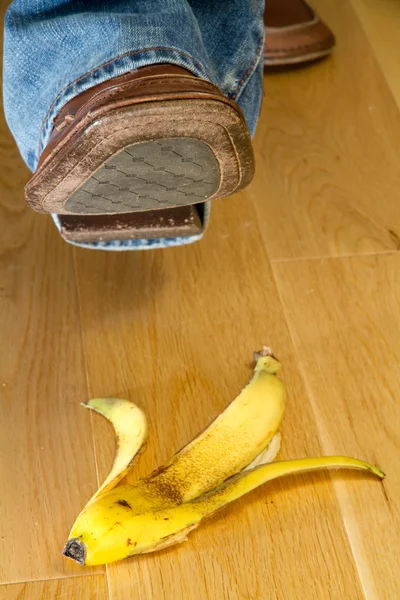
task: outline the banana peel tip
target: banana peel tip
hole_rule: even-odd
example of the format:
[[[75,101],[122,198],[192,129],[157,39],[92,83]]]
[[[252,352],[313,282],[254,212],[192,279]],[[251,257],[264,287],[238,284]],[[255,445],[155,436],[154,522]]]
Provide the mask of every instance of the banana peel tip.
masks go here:
[[[370,470],[382,480],[386,478],[386,473],[381,470],[378,466],[372,465]]]

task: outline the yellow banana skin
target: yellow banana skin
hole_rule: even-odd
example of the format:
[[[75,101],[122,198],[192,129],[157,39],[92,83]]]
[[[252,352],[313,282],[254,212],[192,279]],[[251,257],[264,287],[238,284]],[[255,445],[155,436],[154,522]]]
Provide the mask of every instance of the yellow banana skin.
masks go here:
[[[369,471],[381,478],[385,476],[379,468],[359,460],[346,457],[334,456],[286,461],[262,465],[234,476],[215,489],[191,501],[176,506],[161,508],[155,511],[149,510],[140,511],[139,507],[135,505],[128,486],[121,486],[119,497],[123,504],[118,507],[108,502],[110,493],[103,497],[97,504],[90,507],[90,511],[79,537],[72,541],[73,544],[83,543],[85,548],[84,564],[89,565],[107,564],[130,556],[160,549],[160,543],[166,548],[166,541],[175,542],[184,540],[179,534],[192,529],[203,519],[222,507],[267,482],[285,475],[328,467],[336,467],[355,468]]]
[[[127,473],[133,466],[135,457],[140,451],[147,439],[148,431],[148,425],[146,416],[143,411],[134,404],[117,398],[103,398],[99,399],[95,398],[82,405],[83,407],[88,408],[103,415],[113,424],[117,440],[117,450],[112,468],[108,476],[100,487],[90,500],[88,504],[92,503],[100,496],[104,494],[114,487]]]
[[[279,427],[284,414],[286,395],[283,382],[276,376],[280,369],[280,363],[270,353],[269,348],[264,348],[263,354],[258,358],[251,381],[219,417],[201,434],[186,446],[163,466],[149,476],[146,482],[151,484],[151,489],[165,491],[173,501],[185,502],[201,495],[244,468],[268,446]]]
[[[203,518],[267,481],[294,472],[332,466],[366,469],[382,477],[382,472],[368,463],[344,457],[315,458],[260,465],[251,469],[260,454],[262,463],[273,459],[276,452],[265,452],[275,435],[281,422],[285,406],[285,391],[283,383],[277,376],[281,363],[265,348],[258,357],[252,380],[218,418],[200,435],[155,472],[131,485],[117,485],[122,476],[114,461],[114,467],[103,485],[79,515],[72,529],[63,554],[82,565],[106,564],[137,554],[154,551],[184,540],[188,532],[198,526]],[[110,403],[126,401],[96,399],[88,406],[109,418],[118,432],[118,406],[110,407]],[[140,446],[140,438],[133,445],[127,438],[126,445],[120,446],[118,463],[125,474]],[[143,424],[143,413],[138,412],[138,423],[132,423],[133,429],[147,432]],[[129,410],[120,406],[121,412]]]
[[[270,443],[280,424],[285,410],[285,389],[281,380],[276,376],[280,369],[280,363],[272,355],[268,348],[264,348],[256,363],[252,380],[210,426],[171,458],[168,462],[145,478],[136,482],[132,490],[149,507],[155,508],[167,502],[182,503],[198,496],[211,489],[252,462]],[[132,403],[115,399],[95,399],[88,402],[85,406],[95,410],[110,420],[118,434],[119,422],[112,416],[122,409],[121,404],[115,406],[112,411],[110,404],[125,402],[124,415],[121,419],[125,421],[128,411],[133,415],[132,407],[137,411],[139,423],[128,423],[133,430],[133,435],[138,439],[138,429],[147,438],[147,425],[144,421],[144,414]],[[120,473],[115,469],[117,458],[111,472],[103,484],[92,498],[91,502],[108,491],[118,483],[126,473],[127,469]],[[128,444],[123,448],[119,448],[119,463],[132,464],[132,444]],[[137,444],[134,453],[139,452],[140,444]]]
[[[136,482],[131,487],[132,493],[143,508],[155,509],[164,505],[181,503],[194,498],[213,488],[226,479],[244,468],[269,445],[282,420],[285,407],[285,389],[283,383],[276,376],[280,368],[280,363],[269,353],[269,349],[265,347],[263,355],[258,358],[252,380],[231,403],[224,412],[220,414],[208,428],[176,454],[170,460],[147,477]],[[105,492],[111,488],[110,474],[106,480]],[[101,487],[94,497],[98,497],[105,484]],[[102,412],[105,417],[110,418],[108,412]],[[93,401],[89,401],[88,405],[93,408]],[[122,478],[116,474],[117,482]],[[114,427],[119,426],[113,421]]]

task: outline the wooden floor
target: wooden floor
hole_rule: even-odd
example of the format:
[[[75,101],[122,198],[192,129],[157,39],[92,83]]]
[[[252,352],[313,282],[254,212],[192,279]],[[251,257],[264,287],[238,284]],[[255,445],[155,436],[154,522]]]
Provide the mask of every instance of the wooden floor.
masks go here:
[[[0,142],[0,323],[1,349],[0,372],[0,600],[130,600],[355,600],[398,600],[400,596],[400,68],[400,9],[397,0],[315,0],[314,4],[336,32],[338,48],[331,59],[307,69],[265,77],[266,97],[255,141],[258,168],[256,178],[246,192],[213,206],[211,226],[203,242],[191,246],[147,253],[106,253],[77,250],[61,241],[50,219],[25,209],[22,187],[28,175],[3,121]],[[192,534],[186,544],[104,568],[81,569],[59,555],[72,522],[107,471],[115,449],[111,427],[78,406],[89,397],[113,395],[130,398],[145,409],[151,424],[151,440],[134,476],[145,474],[183,445],[216,416],[249,378],[252,352],[266,342],[281,358],[289,396],[283,427],[282,459],[320,454],[349,454],[378,463],[388,473],[384,484],[361,474],[337,472],[291,477],[258,490],[217,515]]]

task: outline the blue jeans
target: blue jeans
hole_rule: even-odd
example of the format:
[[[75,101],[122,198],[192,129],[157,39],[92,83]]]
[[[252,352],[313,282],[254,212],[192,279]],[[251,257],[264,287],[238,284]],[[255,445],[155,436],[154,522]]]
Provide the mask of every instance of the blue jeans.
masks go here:
[[[261,104],[263,63],[262,58],[264,29],[263,20],[264,1],[258,0],[13,0],[7,11],[5,21],[4,56],[4,105],[7,122],[25,161],[31,170],[35,170],[41,153],[49,140],[55,116],[66,103],[81,92],[99,83],[137,68],[159,63],[170,63],[186,68],[198,76],[216,83],[227,97],[235,100],[242,109],[250,132],[254,133]],[[108,247],[135,248],[141,244],[125,242],[108,243]],[[160,246],[181,244],[181,239],[160,241]],[[145,247],[157,247],[157,240],[153,241]]]

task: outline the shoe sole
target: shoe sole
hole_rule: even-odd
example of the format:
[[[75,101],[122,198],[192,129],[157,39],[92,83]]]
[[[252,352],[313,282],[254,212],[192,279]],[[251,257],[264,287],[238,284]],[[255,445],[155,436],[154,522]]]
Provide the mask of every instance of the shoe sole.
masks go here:
[[[198,139],[188,138],[167,138],[154,141],[143,142],[129,146],[111,158],[99,169],[66,201],[65,208],[71,214],[113,214],[118,207],[118,213],[128,213],[172,206],[174,207],[197,203],[213,196],[218,189],[220,178],[220,173],[217,160],[208,145]]]
[[[318,51],[298,56],[284,57],[275,58],[271,57],[266,57],[264,54],[264,67],[285,66],[296,65],[304,63],[309,63],[323,58],[328,56],[332,53],[333,49],[329,49],[322,51]]]
[[[243,115],[236,103],[222,98],[186,98],[164,101],[132,103],[122,107],[109,106],[89,115],[76,131],[47,158],[25,188],[27,202],[34,210],[62,215],[109,215],[170,208],[194,204],[227,196],[246,186],[252,179],[254,172],[254,159],[251,140]]]

